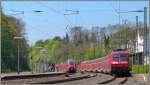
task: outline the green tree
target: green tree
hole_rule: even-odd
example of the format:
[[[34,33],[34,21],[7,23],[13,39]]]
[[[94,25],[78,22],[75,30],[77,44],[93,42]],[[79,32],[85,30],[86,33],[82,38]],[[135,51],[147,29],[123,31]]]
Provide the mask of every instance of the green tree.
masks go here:
[[[17,48],[18,44],[16,40],[13,38],[16,36],[24,36],[25,32],[24,31],[24,23],[20,20],[12,16],[6,16],[2,11],[1,14],[1,44],[2,48],[1,46],[2,51],[1,56],[2,56],[1,59],[2,63],[1,61],[1,68],[2,72],[8,72],[17,71],[17,50],[18,50]],[[19,44],[20,48],[20,68],[22,71],[29,70],[28,66],[28,62],[27,58],[29,49],[29,47],[26,41],[26,39],[22,39]]]

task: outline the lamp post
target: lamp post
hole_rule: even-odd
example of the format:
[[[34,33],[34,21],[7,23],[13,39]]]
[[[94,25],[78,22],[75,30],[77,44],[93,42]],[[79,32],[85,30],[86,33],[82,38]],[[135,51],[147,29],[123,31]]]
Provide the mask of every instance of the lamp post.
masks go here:
[[[23,39],[25,37],[19,36],[21,37],[17,36],[15,37],[13,38],[17,40],[18,40],[18,45],[17,50],[18,48],[17,56],[18,54],[17,60],[18,58],[17,62],[18,60],[17,66],[18,64],[17,69],[18,75],[20,72],[20,52],[19,43],[19,39]]]
[[[18,48],[17,46],[18,52],[17,51],[18,55],[18,62],[17,71],[19,75],[20,71],[20,68],[19,70],[20,64],[19,66],[20,62],[19,59],[20,61],[19,57],[20,59],[20,53],[19,55],[20,51],[19,44],[19,39],[23,39],[25,37],[19,36],[15,36],[14,39],[18,40]],[[21,10],[20,11],[12,10],[10,11],[15,12],[18,14],[13,14],[11,15],[16,15],[23,14],[26,12]],[[35,11],[30,11],[32,12],[39,13],[44,11],[37,10],[33,10]],[[32,66],[32,74],[33,72],[33,64]],[[32,60],[32,55],[31,58]],[[32,61],[32,63],[33,63],[33,62]]]
[[[44,55],[43,56],[43,60],[42,58],[43,62],[41,62],[45,65],[43,67],[44,72],[47,71],[48,59],[47,61],[48,57],[47,58],[48,51],[45,49],[43,49],[41,50]]]
[[[46,45],[44,49],[44,47],[34,47],[38,49],[43,49],[39,51],[42,52],[43,57],[44,56],[42,60],[43,65],[43,69],[44,73],[47,69],[46,70],[47,65],[46,67],[48,61],[47,60],[47,53],[48,53],[46,49],[47,47]],[[44,54],[46,55],[43,55]]]
[[[31,53],[31,56],[30,54],[31,58],[31,67],[32,69],[31,68],[32,72],[31,72],[33,75],[33,66],[34,68],[33,63],[33,58],[32,53],[33,45],[31,45],[31,51],[30,49]]]
[[[36,49],[42,49],[43,47],[38,46],[38,47],[35,47]],[[35,64],[35,68],[38,66]],[[40,57],[42,56],[40,55]],[[38,70],[36,69],[36,70]],[[33,62],[32,62],[33,63]],[[37,63],[37,62],[36,62]]]
[[[31,53],[31,57],[32,69],[32,75],[33,73],[33,58]],[[31,49],[32,49],[32,48],[31,47]],[[32,50],[31,51],[32,53]]]

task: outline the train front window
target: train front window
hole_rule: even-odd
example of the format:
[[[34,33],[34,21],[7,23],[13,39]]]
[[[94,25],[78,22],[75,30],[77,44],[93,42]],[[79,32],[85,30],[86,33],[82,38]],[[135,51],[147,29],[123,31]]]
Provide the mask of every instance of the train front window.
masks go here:
[[[73,65],[74,63],[75,65],[75,61],[69,61],[69,64]]]
[[[114,60],[127,60],[128,59],[128,55],[126,54],[114,54],[113,57]]]

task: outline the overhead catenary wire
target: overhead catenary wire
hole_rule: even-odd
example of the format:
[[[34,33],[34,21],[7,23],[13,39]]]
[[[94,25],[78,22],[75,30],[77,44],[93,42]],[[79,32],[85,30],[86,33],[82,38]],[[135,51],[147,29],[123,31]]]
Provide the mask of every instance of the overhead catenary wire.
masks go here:
[[[26,29],[28,27],[30,27],[39,33],[43,34],[41,35],[49,36],[49,33],[45,32],[42,31],[30,25],[26,25]],[[24,13],[24,11],[19,10],[21,11],[12,10],[12,9],[9,11],[20,13],[23,15]],[[42,12],[40,11],[30,11],[31,12]],[[20,15],[18,14],[11,14],[14,15]],[[25,34],[24,36],[27,38],[27,36]],[[4,41],[8,41],[10,40],[6,40]],[[29,12],[29,11],[28,11],[28,12]]]
[[[27,25],[27,27],[29,27],[36,31],[44,36],[51,36],[45,32],[42,31],[38,29],[37,28],[30,25]],[[29,37],[25,35],[28,41],[29,41],[28,38]],[[34,39],[38,39],[36,38],[34,38]],[[32,39],[33,39],[33,38],[32,38]]]
[[[121,18],[120,11],[120,0],[117,2],[119,2],[118,5],[118,12],[117,10],[112,4],[109,0],[108,2],[111,6],[115,13],[116,12],[118,15],[118,23],[119,21],[118,25],[119,24],[119,28],[121,28],[120,24],[121,25],[120,21],[122,17]],[[121,34],[119,34],[120,39],[119,40],[119,46],[117,47],[121,48],[121,42],[120,44],[121,40]]]
[[[118,14],[118,12],[116,8],[114,7],[110,1],[108,1],[108,2],[115,12]]]
[[[66,15],[61,12],[51,7],[46,5],[41,2],[38,2],[40,5],[48,9],[49,10],[54,12],[64,17],[69,24],[72,25],[74,24],[69,20],[67,16],[64,16]],[[111,6],[118,15],[120,15],[120,12],[118,12],[116,8],[109,2]],[[65,10],[66,9],[67,11],[68,6],[68,2],[66,2]],[[122,18],[123,21],[123,18],[121,16],[119,17]],[[75,22],[76,24],[77,20],[75,20]],[[78,17],[76,15],[76,18],[75,19]],[[96,9],[96,11],[97,11],[97,10]],[[120,20],[119,21],[120,23]]]
[[[65,9],[63,9],[67,12],[71,12],[72,13],[64,14],[64,16],[66,19],[66,21],[67,19],[69,23],[72,27],[73,23],[66,17],[68,15],[79,14],[79,11],[77,10],[71,10],[67,8],[69,8],[68,3],[68,1],[66,1],[65,5]],[[67,23],[66,30],[72,34],[71,30],[69,30],[69,25]],[[76,26],[76,19],[77,17],[75,15],[75,23],[74,23]],[[70,29],[72,28],[71,26]]]
[[[37,31],[37,32],[41,32],[43,34],[47,36],[48,35],[50,35],[48,33],[44,32],[40,31],[42,30],[37,29],[34,27],[30,25],[26,25],[26,27],[30,27]],[[16,12],[22,12],[24,15],[24,11],[16,11],[11,9],[11,11]],[[18,15],[18,14],[17,13],[17,15]]]
[[[68,6],[66,1],[66,6],[65,6],[65,10],[73,12],[73,13],[69,13],[69,14],[63,14],[63,13],[51,7],[48,6],[40,2],[39,2],[39,4],[45,7],[49,10],[51,11],[56,12],[58,14],[64,17],[65,19],[69,23],[69,25],[71,25],[72,27],[73,23],[68,18],[66,15],[79,14],[79,11],[78,10],[68,10]],[[77,24],[77,16],[75,16],[75,25]],[[68,30],[70,30],[68,29],[68,26],[67,27]],[[68,25],[68,24],[67,25]]]
[[[41,33],[41,34],[46,36],[50,36],[49,33],[46,32],[39,29],[38,28],[40,27],[33,27],[33,26],[28,24],[27,26],[26,24],[26,27],[30,27],[39,33]],[[32,19],[33,19],[33,18],[32,17]]]
[[[45,7],[54,12],[58,14],[62,14],[60,15],[64,14],[59,11],[55,9],[44,4],[40,2],[38,2],[41,6]]]
[[[39,4],[44,7],[51,11],[52,11],[64,17],[67,22],[72,25],[72,22],[61,12],[55,9],[44,4],[38,1],[38,5]]]
[[[30,27],[36,31],[41,33],[42,34],[46,36],[49,36],[49,34],[38,29],[30,25],[27,25],[27,27]]]
[[[46,18],[41,18],[46,22],[44,23],[51,25],[49,24],[53,24],[53,25],[57,23],[55,22],[51,22]],[[54,25],[58,28],[58,26],[62,26],[59,24],[60,25],[56,24],[58,25]],[[40,15],[38,16],[42,17],[44,16]]]
[[[121,13],[120,6],[120,0],[119,3],[119,8],[118,6],[119,9],[118,10],[114,7],[110,1],[108,1],[108,2],[116,14],[118,14],[119,18],[119,25],[122,18],[123,21],[123,17],[119,14]]]
[[[68,16],[66,16],[61,12],[55,9],[44,4],[40,2],[38,2],[38,4],[48,9],[49,10],[54,12],[58,14],[63,17],[64,17],[64,18],[72,27],[73,23],[66,17]],[[67,29],[69,32],[68,25],[67,23],[67,27],[64,28]],[[67,10],[67,7],[66,8]],[[70,32],[71,34],[71,31]]]

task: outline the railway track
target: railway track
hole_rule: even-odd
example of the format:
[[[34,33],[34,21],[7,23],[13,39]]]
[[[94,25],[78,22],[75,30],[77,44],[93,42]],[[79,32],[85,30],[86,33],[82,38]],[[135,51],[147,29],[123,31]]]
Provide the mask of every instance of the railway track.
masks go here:
[[[63,74],[58,75],[60,74],[55,75],[53,74],[47,76],[44,74],[45,75],[40,74],[38,77],[38,75],[34,76],[36,75],[32,76],[31,75],[29,76],[30,75],[26,76],[28,75],[24,76],[18,76],[18,79],[17,76],[12,76],[14,77],[10,76],[12,77],[8,76],[10,77],[6,76],[8,77],[3,77],[1,80],[2,84],[10,84],[8,83],[15,84],[51,84],[65,82],[77,80],[88,78],[92,77],[93,76],[95,75],[85,74],[81,74],[77,73],[75,74],[68,74],[66,77],[66,74],[61,75]]]
[[[117,77],[115,76],[111,78],[111,79],[103,81],[97,84],[123,84],[127,82],[128,81],[128,77]]]
[[[8,76],[4,75],[6,76],[1,76],[1,80],[9,80],[22,79],[35,78],[35,77],[38,78],[43,77],[52,76],[65,75],[67,73],[61,72],[56,72],[52,73],[48,72],[50,73],[40,73],[32,74],[28,74],[14,75],[6,75]]]
[[[54,84],[66,82],[78,80],[85,79],[92,77],[94,76],[88,75],[82,75],[80,76],[74,76],[76,77],[72,76],[74,77],[69,77],[62,79],[60,79],[52,81],[41,82],[35,83],[31,83],[34,84]]]
[[[127,82],[128,81],[128,77],[126,77],[122,79],[119,83],[119,84],[123,84]]]

